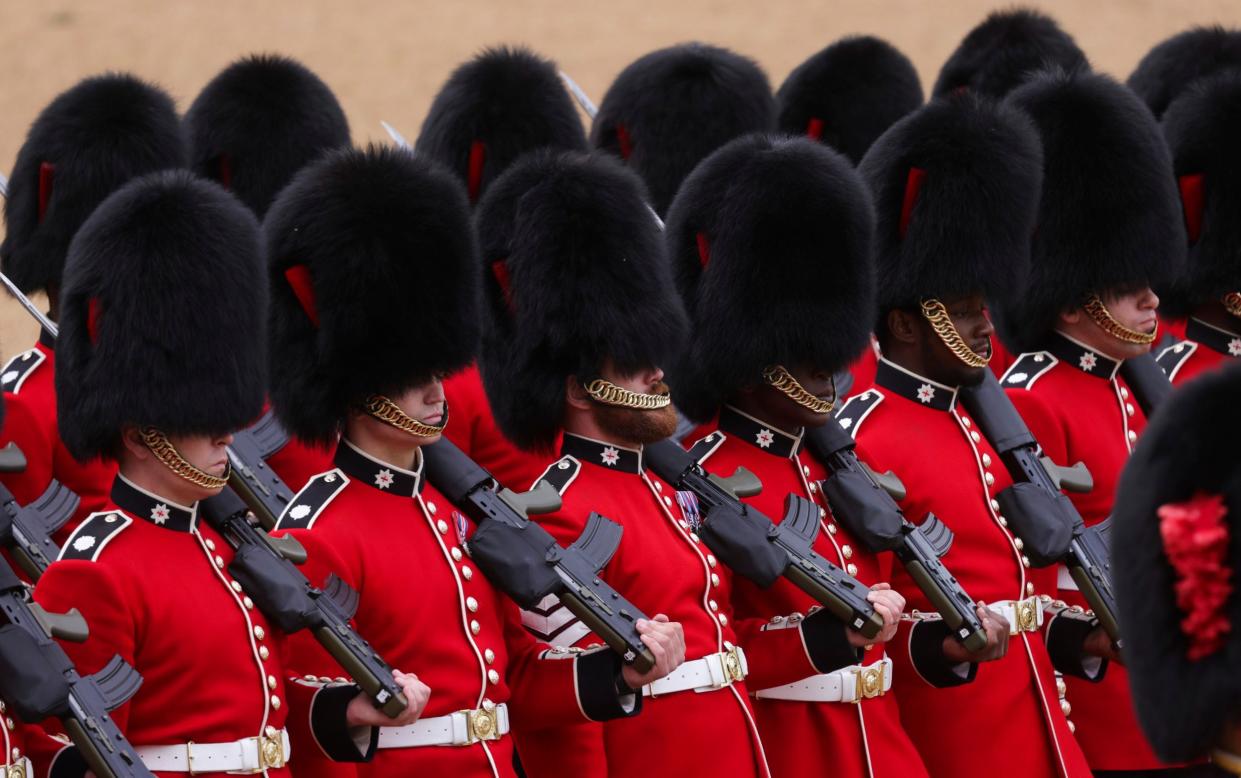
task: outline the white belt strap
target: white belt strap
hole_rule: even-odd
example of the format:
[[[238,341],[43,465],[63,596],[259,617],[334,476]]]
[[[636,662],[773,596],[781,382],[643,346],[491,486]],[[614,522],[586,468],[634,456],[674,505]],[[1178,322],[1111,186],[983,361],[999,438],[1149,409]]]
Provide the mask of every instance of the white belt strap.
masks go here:
[[[1008,622],[1010,626],[1010,636],[1015,636],[1022,633],[1039,631],[1044,622],[1044,601],[1035,595],[1021,600],[1012,600],[988,603],[988,607],[999,612]]]
[[[768,699],[813,702],[838,702],[855,703],[882,696],[892,688],[892,659],[886,658],[866,666],[854,665],[826,674],[818,674],[790,684],[758,691],[755,696],[760,699]]]
[[[1079,586],[1072,576],[1067,566],[1061,565],[1058,567],[1057,580],[1057,587],[1062,590],[1079,591]]]
[[[35,774],[32,766],[29,760],[25,757],[21,757],[4,767],[0,767],[0,777],[5,778],[34,778]]]
[[[289,739],[286,731],[269,728],[266,735],[223,743],[190,743],[174,745],[136,746],[135,751],[146,767],[153,772],[180,772],[192,774],[220,772],[248,774],[257,774],[265,770],[283,767],[288,761],[290,753]]]
[[[486,700],[480,709],[464,710],[432,718],[423,718],[412,724],[401,727],[381,727],[377,747],[381,749],[408,748],[430,746],[466,746],[482,741],[495,741],[510,732],[510,722],[506,704],[496,705]]]
[[[643,696],[656,697],[681,691],[692,690],[699,693],[721,689],[743,680],[748,673],[748,664],[742,649],[725,642],[727,650],[683,663],[674,671],[668,675],[643,687]]]

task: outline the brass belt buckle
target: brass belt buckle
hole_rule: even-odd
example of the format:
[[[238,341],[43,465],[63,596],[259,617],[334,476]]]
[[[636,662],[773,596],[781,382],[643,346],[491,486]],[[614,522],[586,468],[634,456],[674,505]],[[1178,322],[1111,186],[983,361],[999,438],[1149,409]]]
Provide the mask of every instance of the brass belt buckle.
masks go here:
[[[27,778],[25,767],[19,760],[13,765],[4,769],[6,778]]]
[[[738,648],[734,646],[723,652],[722,661],[725,679],[725,685],[730,685],[744,680],[745,674]]]
[[[262,772],[267,769],[278,769],[284,767],[286,763],[281,732],[270,726],[266,728],[265,734],[256,737],[259,759],[259,769],[255,772]]]
[[[853,671],[855,675],[855,690],[851,703],[859,703],[864,699],[878,698],[884,694],[885,674],[885,666],[881,663],[875,666],[857,668]]]
[[[1033,598],[1014,601],[1014,611],[1016,624],[1014,626],[1015,631],[1013,634],[1032,632],[1038,631],[1038,618],[1037,601]]]
[[[500,740],[499,723],[495,704],[489,701],[485,701],[480,709],[460,711],[466,716],[467,730],[467,745],[483,741]]]

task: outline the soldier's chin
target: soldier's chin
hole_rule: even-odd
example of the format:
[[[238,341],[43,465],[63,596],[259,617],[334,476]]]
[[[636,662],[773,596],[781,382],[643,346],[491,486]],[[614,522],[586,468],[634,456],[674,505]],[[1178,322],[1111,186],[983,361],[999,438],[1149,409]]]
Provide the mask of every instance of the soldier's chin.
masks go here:
[[[642,410],[599,404],[595,404],[594,409],[595,421],[604,433],[614,439],[643,445],[665,439],[676,431],[677,423],[676,411],[672,405],[657,409]]]

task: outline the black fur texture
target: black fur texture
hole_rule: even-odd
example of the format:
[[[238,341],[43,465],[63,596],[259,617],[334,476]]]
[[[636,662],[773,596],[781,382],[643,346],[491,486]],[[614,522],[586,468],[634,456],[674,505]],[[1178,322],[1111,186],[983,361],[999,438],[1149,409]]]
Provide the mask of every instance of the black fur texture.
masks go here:
[[[1236,449],[1236,430],[1241,428],[1241,368],[1231,367],[1221,372],[1199,378],[1174,394],[1146,428],[1120,478],[1111,527],[1112,567],[1121,627],[1125,635],[1125,659],[1139,721],[1157,755],[1172,763],[1205,757],[1241,703],[1241,579],[1241,468]],[[1192,662],[1187,657],[1188,642],[1179,624],[1185,615],[1177,605],[1173,588],[1176,577],[1166,555],[1157,512],[1162,505],[1186,501],[1197,493],[1222,494],[1228,513],[1224,520],[1231,534],[1226,562],[1232,569],[1232,593],[1224,609],[1232,628],[1221,651]]]
[[[332,443],[350,411],[374,394],[397,394],[469,364],[475,356],[479,331],[478,312],[477,247],[464,190],[454,176],[435,162],[400,148],[332,151],[300,172],[274,203],[264,224],[271,289],[271,401],[278,417],[294,436],[307,441]],[[316,327],[296,297],[284,272],[297,264],[308,270],[319,323]]]
[[[620,127],[627,133],[631,151],[625,162],[642,178],[650,193],[652,205],[661,216],[665,213],[682,181],[702,159],[729,141],[747,133],[775,129],[775,101],[767,76],[753,60],[724,49],[700,43],[687,43],[651,52],[626,66],[606,92],[591,130],[592,146],[622,157]]]
[[[1040,348],[1060,312],[1080,306],[1090,295],[1149,286],[1158,288],[1180,275],[1185,264],[1186,236],[1179,196],[1166,143],[1151,113],[1129,89],[1102,74],[1050,72],[1040,75],[1011,94],[1005,104],[1026,111],[1038,129],[1043,148],[1044,176],[1038,220],[1032,243],[1031,275],[1017,302],[998,311],[999,331],[1011,348],[1019,352]]]
[[[898,122],[874,144],[859,167],[874,197],[877,223],[875,245],[880,314],[896,308],[915,308],[923,298],[947,299],[982,292],[988,300],[1010,299],[1020,288],[1029,270],[1030,243],[1039,201],[1043,161],[1037,130],[1026,116],[1017,110],[970,93],[937,100]],[[903,238],[899,229],[911,167],[926,171]]]
[[[1128,85],[1148,106],[1157,118],[1161,118],[1172,102],[1195,80],[1226,70],[1241,69],[1241,31],[1216,26],[1191,28],[1160,43],[1144,56],[1128,79]]]
[[[191,156],[191,168],[199,175],[219,181],[227,178],[227,187],[262,219],[280,191],[300,169],[327,151],[350,145],[350,130],[344,113],[331,89],[304,65],[286,57],[267,54],[248,56],[230,65],[209,82],[191,105],[184,118]]]
[[[526,155],[497,180],[479,206],[477,221],[482,248],[486,314],[480,370],[495,418],[504,434],[523,449],[548,450],[560,430],[565,404],[565,381],[571,374],[588,381],[610,359],[621,372],[672,364],[687,332],[686,315],[672,283],[661,234],[645,204],[645,192],[639,179],[607,154],[541,151]],[[497,280],[495,263],[502,263],[510,285],[507,297]]]
[[[780,132],[796,135],[805,135],[812,120],[823,122],[821,142],[845,155],[856,165],[873,142],[896,121],[921,106],[924,98],[919,76],[911,61],[891,44],[873,36],[852,36],[833,43],[808,59],[792,71],[777,92],[778,112],[777,127]]]
[[[847,158],[809,139],[757,134],[734,140],[705,159],[687,179],[670,208],[667,241],[675,281],[691,318],[692,333],[689,346],[668,379],[678,408],[694,421],[707,421],[728,398],[743,388],[761,383],[763,369],[776,363],[789,368],[809,367],[835,372],[850,363],[865,347],[875,315],[875,279],[871,254],[874,218],[867,189]],[[700,236],[708,248],[706,266],[701,265]]]
[[[1187,316],[1199,305],[1229,292],[1241,290],[1241,180],[1241,149],[1237,149],[1237,139],[1241,137],[1241,71],[1233,71],[1198,80],[1172,103],[1164,115],[1163,129],[1171,151],[1176,177],[1203,174],[1204,205],[1200,233],[1196,242],[1189,243],[1186,272],[1168,288],[1160,290],[1161,309],[1173,315]]]
[[[88,78],[56,97],[33,122],[12,169],[4,211],[6,234],[0,249],[0,267],[25,292],[59,286],[70,241],[92,212],[106,197],[131,179],[149,172],[186,166],[187,152],[173,100],[161,89],[127,74],[114,73]],[[39,222],[39,196],[40,168],[44,162],[54,165],[51,192],[43,222]]]
[[[981,23],[970,31],[942,67],[932,91],[934,98],[965,90],[998,99],[1003,98],[1035,73],[1048,68],[1056,68],[1068,71],[1089,70],[1089,62],[1072,37],[1060,28],[1056,21],[1038,11],[1030,9],[1015,9],[993,12]]]
[[[80,459],[114,455],[124,425],[154,426],[168,434],[220,434],[241,428],[260,414],[264,400],[266,349],[264,336],[267,292],[258,224],[250,211],[219,186],[183,170],[154,173],[135,180],[108,197],[82,226],[70,247],[62,288],[55,379],[60,434],[71,452]],[[96,342],[90,336],[91,300],[97,301]]]
[[[571,97],[562,83],[554,63],[523,47],[486,49],[454,71],[435,98],[422,126],[416,145],[419,154],[428,156],[452,170],[464,183],[468,182],[471,148],[476,141],[483,144],[485,153],[478,195],[522,154],[540,148],[584,151],[588,148],[585,130]]]

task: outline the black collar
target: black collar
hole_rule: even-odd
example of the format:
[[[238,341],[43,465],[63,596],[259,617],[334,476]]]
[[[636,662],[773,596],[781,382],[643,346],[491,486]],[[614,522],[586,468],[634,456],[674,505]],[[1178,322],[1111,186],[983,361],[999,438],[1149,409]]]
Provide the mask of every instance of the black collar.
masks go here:
[[[730,406],[725,406],[720,410],[719,429],[731,436],[766,453],[783,458],[790,458],[795,455],[800,446],[802,438],[802,430],[794,437],[781,430]]]
[[[880,357],[874,384],[926,407],[942,411],[952,410],[956,397],[956,389],[947,386],[912,372],[886,359]]]
[[[1055,332],[1051,337],[1048,349],[1058,360],[1086,374],[1108,380],[1113,380],[1122,363],[1113,359],[1059,332]]]
[[[1241,336],[1192,317],[1187,321],[1186,334],[1187,339],[1201,344],[1221,354],[1231,357],[1241,357]]]
[[[44,328],[40,328],[40,333],[38,342],[50,350],[54,351],[56,338],[51,332]]]
[[[138,519],[178,532],[189,532],[195,528],[197,516],[197,503],[193,506],[187,507],[155,495],[134,484],[119,473],[114,481],[111,492],[111,500],[126,513]]]
[[[640,449],[633,449],[565,432],[561,448],[561,454],[572,456],[581,462],[632,474],[640,474],[642,470],[642,453]]]
[[[411,497],[420,492],[423,484],[421,450],[416,457],[416,469],[407,470],[374,458],[357,448],[347,440],[342,438],[336,450],[333,463],[352,480],[383,492],[402,496]]]

